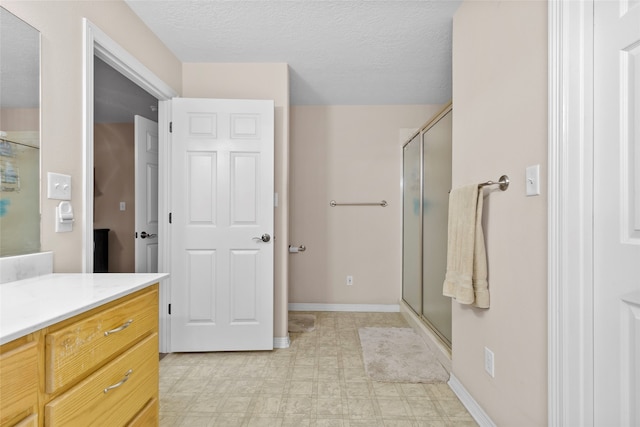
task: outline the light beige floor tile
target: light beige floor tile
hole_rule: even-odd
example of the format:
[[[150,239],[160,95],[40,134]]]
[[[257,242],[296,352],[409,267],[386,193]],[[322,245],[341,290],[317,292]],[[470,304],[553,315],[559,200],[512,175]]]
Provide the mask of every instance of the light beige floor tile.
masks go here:
[[[288,415],[293,414],[303,415],[310,416],[312,407],[312,398],[305,396],[289,396],[284,399],[283,405],[284,407],[283,413]]]
[[[312,396],[314,389],[314,383],[310,381],[292,380],[285,389],[285,394],[290,395],[303,395]]]
[[[357,382],[346,382],[346,392],[348,397],[367,397],[371,396],[370,382],[364,381]]]
[[[324,398],[318,397],[316,401],[317,408],[316,411],[318,418],[329,415],[334,416],[344,416],[347,412],[343,406],[343,402],[341,398]]]
[[[217,415],[204,416],[200,415],[191,414],[184,417],[179,425],[182,427],[212,427],[217,425]]]
[[[254,416],[276,416],[280,413],[283,401],[283,397],[276,395],[261,395],[255,398],[255,405],[253,411]]]
[[[375,402],[371,399],[357,398],[348,398],[348,412],[350,418],[375,418],[377,415]]]
[[[415,398],[409,397],[407,399],[412,415],[416,417],[425,418],[433,418],[435,419],[444,417],[441,411],[438,407],[435,402],[430,401],[423,398]]]
[[[457,399],[440,399],[435,402],[441,410],[447,417],[460,418],[469,416],[468,412],[462,403]]]
[[[246,427],[280,427],[283,421],[282,418],[252,417],[246,422]]]
[[[311,425],[317,427],[344,427],[345,425],[343,420],[341,419],[323,418],[318,418],[318,419],[315,420],[315,424],[313,420]]]
[[[161,414],[160,417],[159,422],[159,426],[162,427],[172,427],[179,426],[182,420],[182,417],[177,415],[165,415]]]
[[[248,410],[251,403],[252,398],[248,396],[229,396],[222,401],[218,404],[217,411],[221,413],[246,414]]]
[[[333,398],[341,397],[344,395],[346,396],[338,381],[325,381],[319,380],[317,386],[317,396],[320,397],[335,397]]]
[[[382,417],[387,419],[395,417],[402,418],[409,417],[413,416],[409,407],[408,403],[405,399],[401,398],[377,398],[377,401]]]
[[[219,405],[223,399],[218,395],[214,395],[204,394],[196,397],[189,407],[189,412],[192,413],[196,412],[199,413],[215,413]]]
[[[282,420],[282,427],[310,427],[311,423],[311,420],[308,415],[294,414],[285,414]]]
[[[220,414],[216,420],[216,426],[233,427],[241,427],[243,423],[244,415],[234,414]]]
[[[409,327],[400,313],[359,313],[322,312],[316,313],[316,330],[308,333],[290,333],[291,348],[262,352],[180,353],[167,355],[160,361],[160,427],[199,426],[245,427],[252,426],[302,427],[335,426],[351,427],[414,426],[476,426],[475,422],[447,384],[427,384],[381,383],[370,380],[365,372],[358,332],[359,327]]]
[[[426,388],[424,384],[416,383],[418,384],[409,384],[401,383],[400,387],[404,396],[411,397],[429,397],[430,395]]]
[[[374,394],[379,397],[400,397],[403,395],[399,384],[391,383],[385,383],[373,382],[372,385]]]

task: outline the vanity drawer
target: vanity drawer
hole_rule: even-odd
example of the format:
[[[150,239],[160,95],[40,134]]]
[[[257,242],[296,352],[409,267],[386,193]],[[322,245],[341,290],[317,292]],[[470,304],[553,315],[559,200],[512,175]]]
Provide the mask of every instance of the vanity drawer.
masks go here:
[[[114,360],[57,398],[45,405],[44,425],[48,427],[61,426],[67,427],[76,426],[84,427],[89,426],[124,426],[140,412],[151,399],[157,398],[158,382],[158,340],[156,332]]]
[[[38,418],[37,414],[33,414],[28,417],[17,423],[14,427],[38,427]]]
[[[154,427],[159,425],[159,410],[158,399],[154,397],[136,416],[136,417],[127,424],[127,427],[139,427],[154,426]]]
[[[38,347],[36,342],[30,342],[14,349],[0,354],[0,425],[4,426],[10,421],[15,423],[17,419],[26,417],[30,414],[37,412],[38,398]]]
[[[142,337],[158,329],[158,292],[155,286],[152,291],[124,301],[120,304],[94,314],[46,335],[45,342],[45,389],[47,393],[53,393],[61,388],[78,380],[120,353]]]

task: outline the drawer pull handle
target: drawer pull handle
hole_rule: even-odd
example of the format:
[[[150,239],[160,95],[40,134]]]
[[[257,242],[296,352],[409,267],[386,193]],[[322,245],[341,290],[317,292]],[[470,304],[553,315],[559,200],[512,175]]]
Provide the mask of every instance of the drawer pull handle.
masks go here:
[[[123,379],[117,383],[108,387],[103,390],[105,394],[109,391],[113,389],[117,388],[123,385],[130,377],[133,371],[134,370],[130,369],[125,374]]]
[[[111,334],[119,332],[127,328],[133,321],[133,319],[130,319],[121,326],[117,328],[104,332],[104,336],[107,336]]]

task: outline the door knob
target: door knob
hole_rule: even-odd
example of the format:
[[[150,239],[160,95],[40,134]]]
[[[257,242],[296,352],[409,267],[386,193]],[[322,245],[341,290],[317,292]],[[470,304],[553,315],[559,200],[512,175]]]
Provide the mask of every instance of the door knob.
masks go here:
[[[270,241],[271,240],[271,236],[269,234],[265,233],[260,237],[254,237],[253,240],[261,240],[261,241],[266,243]]]
[[[145,232],[147,231],[142,231],[144,232],[141,232],[140,236],[142,239],[149,238],[153,238],[157,237],[157,234],[149,234]]]

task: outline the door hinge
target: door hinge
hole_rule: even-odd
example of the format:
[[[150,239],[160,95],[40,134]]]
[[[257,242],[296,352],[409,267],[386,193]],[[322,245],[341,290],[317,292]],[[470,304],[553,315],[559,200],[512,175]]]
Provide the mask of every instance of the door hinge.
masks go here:
[[[168,304],[168,314],[171,315],[171,304]]]
[[[170,122],[169,127],[169,132],[172,133],[172,122]]]
[[[172,213],[169,213],[169,222],[171,225],[172,221]]]

